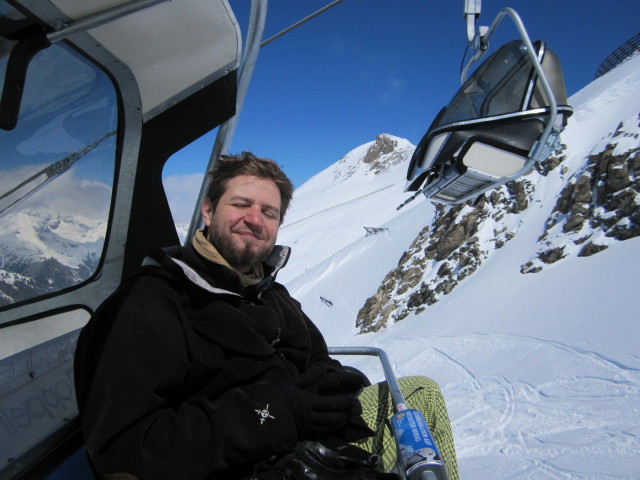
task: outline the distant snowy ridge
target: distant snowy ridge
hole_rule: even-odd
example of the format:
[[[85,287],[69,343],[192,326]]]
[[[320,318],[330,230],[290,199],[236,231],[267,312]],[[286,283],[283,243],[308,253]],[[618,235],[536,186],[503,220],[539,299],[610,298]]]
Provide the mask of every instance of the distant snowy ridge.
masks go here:
[[[415,148],[408,140],[388,134],[379,134],[375,140],[364,144],[350,151],[335,163],[314,176],[296,190],[296,195],[301,195],[308,190],[314,190],[320,187],[330,190],[339,189],[345,183],[352,187],[358,188],[358,184],[367,184],[375,181],[376,177],[390,172],[398,165],[406,161]]]
[[[395,185],[387,185],[387,186],[377,189],[373,191],[357,197],[325,208],[319,211],[313,213],[303,218],[297,219],[291,222],[288,222],[281,227],[283,229],[289,227],[298,223],[309,219],[315,216],[344,206],[351,203],[378,193],[393,187]]]
[[[3,229],[0,233],[0,305],[11,303],[60,289],[80,282],[88,278],[96,269],[104,240],[106,225],[105,221],[92,220],[79,215],[70,215],[64,216],[44,211],[25,209],[17,213],[6,214],[3,218]]]
[[[180,244],[184,244],[189,228],[189,224],[185,223],[179,223],[174,226],[176,226],[176,230],[179,238]]]

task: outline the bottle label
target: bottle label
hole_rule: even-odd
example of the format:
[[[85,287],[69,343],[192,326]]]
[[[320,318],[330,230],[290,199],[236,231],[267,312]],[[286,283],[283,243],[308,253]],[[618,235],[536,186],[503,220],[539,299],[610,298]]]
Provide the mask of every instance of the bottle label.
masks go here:
[[[419,463],[441,464],[443,463],[433,437],[421,412],[417,410],[407,409],[400,412],[391,417],[391,422],[393,430],[398,446],[398,451],[406,470]]]

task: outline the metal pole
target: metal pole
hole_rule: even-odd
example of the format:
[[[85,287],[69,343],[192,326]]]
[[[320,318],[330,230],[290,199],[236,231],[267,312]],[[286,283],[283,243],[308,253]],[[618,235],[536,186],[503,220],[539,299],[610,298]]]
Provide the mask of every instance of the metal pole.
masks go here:
[[[222,124],[219,128],[206,170],[207,173],[212,168],[219,157],[228,153],[242,108],[257,59],[266,19],[268,0],[252,0],[248,29],[238,79],[236,99],[236,111],[235,115]],[[201,206],[211,181],[205,175],[196,203],[186,238],[187,243],[194,236],[202,221]]]
[[[266,40],[260,43],[263,34],[266,18],[267,0],[252,0],[252,4],[245,51],[243,53],[243,59],[239,76],[235,116],[223,123],[219,128],[206,171],[210,170],[219,156],[227,154],[229,151],[241,109],[257,58],[259,48],[263,47],[343,1],[344,0],[336,0]],[[200,207],[210,183],[209,179],[205,176],[197,201],[187,235],[186,240],[191,239],[201,224],[202,220]]]

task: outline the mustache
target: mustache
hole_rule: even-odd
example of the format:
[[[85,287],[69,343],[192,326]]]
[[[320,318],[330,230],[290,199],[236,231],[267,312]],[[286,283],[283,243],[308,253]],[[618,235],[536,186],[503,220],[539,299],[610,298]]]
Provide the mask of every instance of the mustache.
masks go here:
[[[233,229],[232,232],[233,233],[244,235],[249,234],[254,237],[261,240],[266,240],[266,236],[264,234],[264,229],[259,227],[255,227],[245,226],[245,227]]]

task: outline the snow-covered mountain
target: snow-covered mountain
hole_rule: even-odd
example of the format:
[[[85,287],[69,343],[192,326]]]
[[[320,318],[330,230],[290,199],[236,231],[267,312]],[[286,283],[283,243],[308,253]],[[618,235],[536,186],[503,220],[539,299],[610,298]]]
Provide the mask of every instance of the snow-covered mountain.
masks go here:
[[[452,418],[462,478],[640,478],[640,325],[635,298],[640,259],[640,56],[636,56],[584,88],[570,99],[575,112],[562,136],[563,148],[554,157],[522,179],[488,193],[474,203],[458,206],[435,205],[421,197],[398,211],[396,207],[409,196],[402,191],[407,164],[414,147],[405,140],[386,134],[356,149],[297,189],[278,241],[293,247],[292,259],[279,276],[333,346],[367,345],[385,348],[399,375],[430,375],[441,384]],[[366,371],[375,380],[382,380],[381,370],[373,358],[340,358]],[[376,227],[378,233],[368,234],[364,227]]]
[[[27,208],[14,213],[9,213],[3,216],[0,232],[0,306],[30,298],[76,284],[88,278],[96,269],[104,240],[106,221],[86,218],[80,215],[61,215],[48,211]]]

